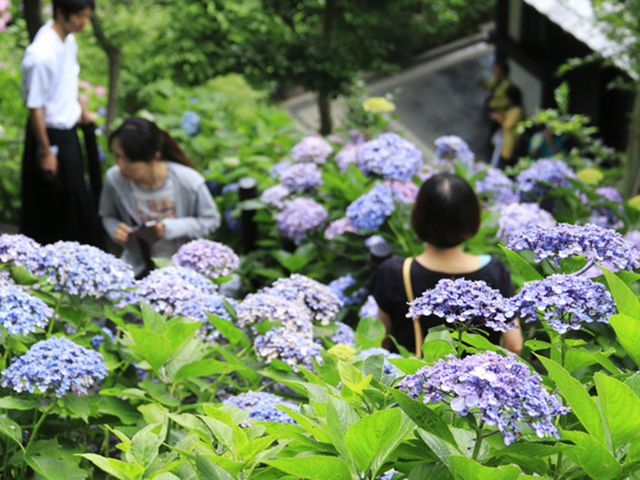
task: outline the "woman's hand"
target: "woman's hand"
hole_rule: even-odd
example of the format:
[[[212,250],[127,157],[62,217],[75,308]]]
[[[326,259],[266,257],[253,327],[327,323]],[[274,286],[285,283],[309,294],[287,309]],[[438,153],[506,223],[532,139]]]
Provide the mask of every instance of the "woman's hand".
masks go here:
[[[129,227],[126,223],[120,222],[114,233],[114,238],[116,242],[123,244],[128,240],[129,234]]]
[[[165,225],[162,223],[156,223],[152,228],[153,231],[158,237],[160,239],[164,238],[165,234]]]

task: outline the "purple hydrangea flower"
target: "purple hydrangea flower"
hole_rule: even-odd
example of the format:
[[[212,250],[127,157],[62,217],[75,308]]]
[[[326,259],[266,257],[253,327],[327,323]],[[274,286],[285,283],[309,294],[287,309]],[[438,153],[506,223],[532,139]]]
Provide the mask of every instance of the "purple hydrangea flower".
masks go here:
[[[280,397],[271,393],[249,391],[235,396],[228,397],[221,403],[224,405],[231,405],[249,412],[247,419],[256,421],[275,422],[296,424],[296,422],[285,412],[277,408],[278,405],[283,405],[294,411],[299,412],[299,406],[291,401],[287,401]]]
[[[560,160],[540,159],[527,169],[523,171],[516,177],[517,187],[524,199],[529,198],[533,201],[545,196],[551,189],[563,187],[571,185],[568,179],[575,179],[576,176],[573,170],[564,161]]]
[[[560,334],[564,334],[569,330],[579,330],[583,323],[590,323],[594,322],[607,323],[610,316],[616,313],[615,304],[610,294],[602,284],[577,276],[555,274],[539,281],[526,282],[519,294],[511,299],[520,316],[528,322],[537,320],[539,312],[545,322]]]
[[[12,389],[19,394],[24,391],[42,394],[53,393],[60,398],[68,392],[77,395],[86,395],[89,387],[106,377],[108,372],[103,356],[99,353],[78,345],[63,337],[53,337],[46,340],[35,343],[28,352],[19,357],[14,357],[10,366],[2,372],[2,387]]]
[[[437,149],[435,153],[437,159],[453,161],[458,160],[471,167],[475,159],[475,154],[470,149],[468,145],[461,137],[453,135],[449,136],[442,136],[436,139],[435,142]]]
[[[560,438],[557,429],[553,423],[555,417],[566,414],[571,410],[564,406],[544,389],[540,375],[512,354],[503,357],[493,352],[488,352],[471,355],[461,360],[450,355],[447,360],[440,359],[432,365],[424,367],[400,381],[398,387],[414,398],[424,395],[423,402],[427,404],[442,402],[449,404],[452,410],[462,416],[472,413],[479,412],[486,424],[497,427],[504,439],[506,445],[513,443],[521,434],[522,424],[527,424],[534,430],[539,438],[550,437]]]
[[[311,318],[311,313],[304,303],[265,292],[262,293],[250,294],[244,300],[236,309],[236,313],[239,327],[243,328],[251,324],[261,322],[266,319],[268,321],[281,322],[283,327],[291,331],[302,331],[310,334],[312,329]]]
[[[423,165],[422,153],[411,143],[394,133],[385,133],[377,138],[362,145],[357,160],[358,165],[365,175],[372,173],[381,175],[386,179],[407,182],[421,170]]]
[[[549,227],[554,227],[557,223],[553,216],[545,210],[541,209],[537,203],[512,203],[507,205],[502,206],[498,224],[499,228],[497,234],[498,238],[504,242],[508,242],[511,237],[525,230],[533,225],[537,225]]]
[[[269,172],[269,176],[273,178],[277,178],[283,172],[289,168],[292,164],[291,162],[284,160],[275,164],[270,168]]]
[[[304,164],[296,164],[292,165],[285,170],[281,172],[278,178],[282,185],[291,192],[302,192],[313,189],[323,185],[322,177],[322,173],[318,167],[314,163]]]
[[[327,286],[303,275],[298,274],[294,274],[287,278],[282,278],[273,283],[271,287],[261,290],[261,293],[278,296],[305,304],[311,310],[314,320],[318,321],[322,324],[327,325],[334,320],[343,304],[339,297]]]
[[[200,116],[196,113],[192,111],[185,111],[180,121],[180,125],[181,129],[185,131],[190,138],[198,134],[200,130]]]
[[[366,358],[373,355],[382,354],[385,359],[383,366],[383,373],[390,375],[395,375],[399,372],[396,367],[387,360],[390,359],[401,359],[402,357],[400,354],[391,353],[387,350],[383,348],[376,347],[372,347],[361,351],[357,354],[362,358]]]
[[[412,181],[408,181],[404,183],[396,181],[386,181],[382,184],[390,186],[394,189],[394,192],[397,199],[401,202],[407,204],[414,204],[419,193],[420,187]]]
[[[5,270],[0,270],[0,287],[11,286],[15,285],[15,281],[12,278],[9,271]]]
[[[104,335],[99,334],[92,337],[91,341],[91,345],[94,350],[99,350],[100,346],[105,340],[105,336],[110,339],[111,343],[116,343],[117,339],[113,332],[106,327],[102,327],[101,329]]]
[[[508,248],[515,251],[527,250],[535,252],[535,262],[554,260],[557,266],[562,258],[584,256],[588,261],[601,264],[606,261],[619,269],[632,269],[640,267],[640,251],[631,244],[623,239],[620,233],[589,224],[581,226],[564,223],[554,227],[533,226],[517,234],[510,239]]]
[[[378,305],[375,299],[372,295],[369,295],[366,301],[361,308],[359,312],[359,318],[366,318],[370,317],[377,318],[379,309]]]
[[[290,156],[294,162],[305,163],[324,164],[327,158],[333,151],[332,146],[324,138],[316,136],[306,136],[290,150]]]
[[[445,172],[455,173],[455,169],[452,162],[448,160],[435,158],[428,163],[424,165],[423,169],[419,172],[417,176],[423,182],[427,181],[428,179],[437,174]]]
[[[514,184],[513,181],[503,174],[501,170],[489,167],[486,171],[485,177],[476,181],[476,192],[479,194],[487,193],[496,203],[507,204],[513,203],[519,201],[519,195],[513,191]]]
[[[623,239],[632,245],[637,249],[640,250],[640,231],[634,230],[633,230],[624,235]]]
[[[50,320],[54,315],[54,311],[46,305],[46,303],[39,299],[31,296],[24,292],[20,287],[14,286],[0,287],[0,324],[8,330],[9,335],[16,335],[20,334],[25,335],[35,332],[37,328],[46,328]]]
[[[222,195],[224,195],[229,192],[238,192],[239,188],[239,184],[237,182],[233,182],[224,186],[221,191]]]
[[[623,211],[621,204],[617,210],[609,206],[598,205],[606,202],[619,203],[623,202],[622,196],[616,188],[604,186],[596,189],[595,193],[603,197],[595,201],[592,209],[593,215],[589,218],[588,222],[599,226],[603,228],[614,229],[619,229],[625,225],[620,219],[618,213]]]
[[[346,233],[358,233],[357,229],[352,225],[351,221],[348,217],[344,217],[330,223],[326,229],[323,237],[327,240],[333,240],[337,236]]]
[[[347,207],[346,214],[350,219],[355,228],[365,230],[377,230],[384,222],[389,215],[395,210],[394,193],[391,187],[380,184],[376,184],[370,191],[362,195]]]
[[[283,237],[293,240],[297,245],[308,237],[309,232],[319,229],[325,222],[328,216],[327,210],[319,203],[309,198],[300,197],[293,200],[278,214],[278,230]]]
[[[376,477],[376,480],[392,480],[393,476],[399,472],[394,469],[390,469],[383,474]]]
[[[455,280],[447,279],[440,280],[434,289],[427,290],[419,297],[410,303],[409,311],[406,316],[410,318],[417,316],[427,316],[434,315],[444,319],[448,323],[458,323],[466,329],[473,326],[486,326],[496,331],[503,332],[514,327],[512,320],[516,313],[514,307],[503,297],[499,291],[490,287],[483,281],[473,281],[460,278]]]
[[[354,144],[348,143],[335,155],[335,160],[341,172],[344,173],[348,169],[349,165],[353,164],[357,164],[357,160],[359,155],[362,148],[362,144]]]
[[[204,239],[196,239],[180,247],[176,253],[172,256],[172,262],[174,265],[184,267],[195,271],[205,276],[213,278],[225,277],[231,274],[231,270],[238,268],[240,263],[239,258],[232,249],[220,243]]]
[[[34,277],[47,277],[46,282],[54,285],[54,290],[81,297],[106,297],[114,300],[126,294],[123,290],[131,288],[135,285],[134,274],[130,265],[112,255],[92,246],[71,242],[60,241],[37,249],[28,254],[25,260],[25,266]]]
[[[348,288],[356,283],[356,279],[349,272],[348,274],[337,279],[329,283],[329,286],[345,305],[353,305],[362,303],[366,297],[368,293],[364,287],[352,293],[349,297],[345,295],[344,291]]]
[[[322,363],[322,358],[320,352],[320,347],[313,339],[310,334],[306,334],[301,332],[295,332],[282,327],[268,330],[265,334],[257,336],[254,341],[254,351],[259,357],[269,363],[275,358],[291,366],[297,371],[298,364],[308,368],[313,368],[312,359],[318,363]]]
[[[260,196],[260,200],[268,206],[277,210],[281,210],[285,207],[288,202],[286,199],[291,193],[287,188],[280,184],[267,188]]]
[[[216,294],[197,295],[178,305],[174,311],[173,315],[197,320],[207,324],[208,329],[212,328],[209,323],[208,315],[213,315],[228,321],[232,321],[232,318],[225,305],[225,300],[235,311],[238,306],[237,300]]]
[[[0,263],[5,263],[12,262],[17,265],[22,266],[30,253],[40,247],[40,244],[28,237],[21,234],[0,234]]]
[[[339,327],[336,332],[328,339],[335,344],[344,344],[352,346],[356,345],[355,344],[355,333],[353,329],[347,325],[341,322],[336,322],[335,325]]]

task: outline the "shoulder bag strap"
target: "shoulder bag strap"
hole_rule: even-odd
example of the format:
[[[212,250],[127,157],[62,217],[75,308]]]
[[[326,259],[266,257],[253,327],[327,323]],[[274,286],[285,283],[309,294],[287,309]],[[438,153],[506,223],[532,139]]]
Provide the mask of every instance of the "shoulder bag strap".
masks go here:
[[[409,257],[404,260],[403,267],[403,277],[406,295],[409,303],[414,300],[413,290],[411,280],[410,272],[412,263],[415,258]],[[422,344],[424,340],[420,322],[419,320],[419,316],[415,316],[413,319],[415,342],[415,353],[418,358],[422,358]]]

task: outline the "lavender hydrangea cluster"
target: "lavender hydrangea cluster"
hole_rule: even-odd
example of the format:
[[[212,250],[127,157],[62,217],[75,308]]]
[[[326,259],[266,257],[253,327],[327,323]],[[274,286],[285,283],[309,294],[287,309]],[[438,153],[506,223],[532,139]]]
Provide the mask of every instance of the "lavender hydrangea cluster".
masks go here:
[[[521,196],[523,200],[530,199],[534,201],[541,197],[545,196],[551,189],[563,187],[571,185],[568,179],[573,179],[577,178],[573,170],[564,161],[560,160],[540,159],[527,169],[521,172],[516,178],[517,189],[521,192]]]
[[[314,163],[320,165],[325,163],[328,157],[333,151],[332,146],[324,138],[317,136],[306,136],[290,150],[290,157],[294,162],[305,163]]]
[[[519,200],[519,195],[513,191],[514,182],[504,174],[499,169],[490,167],[486,171],[484,178],[477,180],[475,185],[477,194],[489,194],[494,201],[501,204],[508,204],[520,201]]]
[[[411,302],[407,317],[424,316],[434,315],[444,319],[447,323],[454,324],[457,328],[465,330],[471,327],[484,326],[503,333],[514,326],[512,320],[516,313],[513,305],[496,290],[490,287],[483,281],[473,281],[460,278],[455,280],[447,279],[440,280],[434,289],[426,290],[422,295]]]
[[[357,160],[359,155],[362,148],[362,144],[356,144],[348,143],[336,154],[335,159],[337,165],[342,173],[346,172],[350,164],[357,164]]]
[[[279,184],[273,186],[266,189],[260,196],[260,200],[268,206],[274,208],[278,210],[282,210],[286,206],[287,202],[286,198],[292,193],[284,186]]]
[[[53,337],[34,344],[27,353],[19,357],[14,357],[10,366],[1,373],[2,377],[2,388],[10,388],[19,393],[24,392],[44,394],[53,393],[59,398],[69,392],[76,395],[86,395],[88,389],[95,383],[105,378],[108,372],[103,356],[99,353],[78,345],[63,337]]]
[[[88,297],[116,299],[124,295],[123,290],[131,288],[135,285],[134,273],[131,267],[123,261],[95,247],[74,242],[60,241],[34,250],[28,254],[25,260],[25,266],[34,277],[46,277],[46,282],[55,286],[54,290],[77,296],[81,298]]]
[[[181,246],[178,250],[172,257],[172,263],[176,266],[184,267],[197,272],[207,277],[214,278],[225,277],[231,274],[231,270],[238,268],[240,263],[239,258],[232,249],[223,244],[205,239],[198,239]]]
[[[640,250],[640,231],[634,230],[632,230],[625,234],[623,238],[626,241],[632,245],[637,249]]]
[[[434,141],[437,148],[435,154],[438,159],[454,161],[456,160],[460,161],[469,166],[471,166],[475,159],[475,154],[470,149],[468,145],[461,137],[453,135],[448,136],[441,136]]]
[[[358,233],[357,229],[353,225],[348,217],[344,217],[331,222],[325,230],[324,235],[325,240],[332,240],[339,235],[346,233]]]
[[[40,299],[30,296],[17,286],[5,286],[0,288],[0,324],[8,330],[9,335],[16,335],[20,334],[25,335],[35,332],[37,328],[46,328],[50,320],[54,315],[54,311],[50,308]]]
[[[368,293],[365,288],[361,288],[354,292],[348,296],[343,292],[356,283],[356,279],[349,272],[348,274],[337,279],[329,283],[328,285],[346,306],[362,303],[366,297]]]
[[[370,248],[375,245],[381,244],[385,244],[387,243],[385,239],[381,235],[377,234],[374,235],[372,235],[365,240],[365,247],[366,245],[369,249]]]
[[[282,278],[273,283],[271,287],[261,290],[261,293],[273,295],[302,303],[311,311],[313,320],[317,321],[324,325],[327,325],[334,320],[343,304],[339,297],[327,286],[306,276],[298,274],[294,274],[287,278]]]
[[[15,281],[12,278],[9,271],[5,270],[0,270],[0,287],[11,286],[15,285]]]
[[[278,178],[280,174],[289,168],[292,164],[290,161],[283,160],[275,164],[270,168],[269,172],[269,176],[272,178]]]
[[[181,129],[185,131],[190,138],[198,134],[200,130],[200,116],[196,113],[192,111],[185,111],[180,121],[180,125]]]
[[[390,375],[395,375],[399,373],[396,367],[387,360],[390,359],[400,359],[403,357],[399,354],[391,353],[384,348],[372,347],[373,348],[365,349],[358,353],[358,356],[365,359],[373,355],[383,354],[385,360],[383,366],[383,373]]]
[[[216,294],[210,294],[195,296],[178,305],[172,315],[187,318],[191,318],[205,323],[209,331],[212,327],[209,323],[208,315],[213,315],[228,321],[232,321],[232,318],[225,305],[225,301],[235,310],[238,306],[238,302],[231,298]]]
[[[357,160],[358,165],[365,175],[372,173],[381,175],[386,179],[407,182],[422,169],[423,164],[421,151],[413,144],[395,133],[385,133],[377,138],[362,145]]]
[[[577,276],[556,274],[539,281],[526,282],[520,293],[511,299],[521,318],[529,322],[537,320],[539,315],[558,333],[563,334],[570,330],[579,330],[583,324],[592,322],[607,323],[610,316],[616,313],[615,304],[610,294],[602,284]]]
[[[353,329],[349,326],[341,322],[336,322],[335,324],[338,328],[336,332],[328,339],[335,344],[341,344],[353,346],[355,345],[355,333]]]
[[[395,210],[394,195],[393,189],[389,185],[376,184],[370,191],[362,195],[348,206],[346,211],[346,215],[351,221],[355,228],[365,230],[377,230],[384,222],[389,215]]]
[[[376,319],[378,316],[379,307],[375,299],[372,295],[368,295],[366,302],[362,306],[359,312],[359,318],[367,318],[371,317]]]
[[[36,242],[32,239],[22,234],[0,234],[0,263],[5,263],[12,262],[16,265],[22,266],[29,254],[38,248],[40,248],[40,244]]]
[[[403,182],[393,181],[385,181],[383,185],[388,185],[394,189],[394,193],[397,199],[401,202],[407,204],[414,204],[417,198],[420,189],[421,188],[412,181]]]
[[[280,173],[278,178],[282,185],[291,192],[302,192],[314,189],[323,185],[322,173],[316,164],[310,163],[301,163],[292,165]]]
[[[510,238],[534,225],[550,227],[554,227],[557,223],[555,219],[550,213],[545,210],[541,209],[537,203],[512,203],[502,207],[498,223],[498,228],[497,237],[504,242],[508,242]]]
[[[301,302],[264,292],[264,293],[249,294],[244,300],[236,309],[236,313],[239,327],[243,328],[251,324],[262,322],[264,320],[276,322],[281,322],[284,328],[293,332],[305,332],[310,334],[312,329],[310,310]]]
[[[279,405],[285,406],[294,411],[299,412],[299,406],[291,401],[287,401],[280,397],[270,393],[249,391],[235,396],[228,397],[221,403],[224,405],[231,405],[249,412],[247,419],[256,421],[275,422],[296,424],[296,422],[286,413],[276,407]]]
[[[541,376],[523,362],[518,361],[516,356],[511,354],[505,357],[490,351],[469,356],[461,360],[450,355],[447,360],[440,359],[432,365],[421,368],[413,375],[408,375],[397,386],[416,399],[424,395],[423,402],[427,404],[442,402],[448,403],[452,410],[462,416],[478,412],[487,425],[496,426],[502,435],[506,445],[512,444],[521,434],[522,424],[529,425],[539,438],[550,437],[559,438],[558,430],[553,423],[555,417],[569,413],[570,409],[564,406],[543,388]]]
[[[265,333],[256,337],[254,341],[254,350],[257,355],[268,363],[275,359],[277,359],[291,366],[297,371],[297,367],[301,365],[309,368],[313,368],[312,359],[318,363],[322,363],[322,358],[320,352],[320,347],[313,339],[311,335],[300,332],[291,331],[283,327],[277,327],[269,330]]]
[[[555,227],[533,226],[513,236],[510,240],[508,248],[515,251],[527,250],[535,252],[535,261],[553,260],[557,266],[561,259],[573,257],[584,256],[589,262],[602,264],[604,262],[610,263],[619,269],[632,269],[640,267],[640,251],[631,244],[623,239],[620,233],[590,224],[582,226],[563,223]]]
[[[297,245],[307,238],[310,232],[318,229],[325,223],[328,217],[328,213],[324,206],[309,198],[299,197],[288,203],[285,207],[278,215],[278,230],[283,237],[293,240]]]
[[[595,193],[603,197],[595,201],[592,209],[593,215],[589,218],[588,222],[605,228],[616,229],[622,228],[624,224],[619,217],[619,213],[623,211],[621,204],[617,210],[609,206],[600,205],[605,202],[618,203],[624,202],[622,196],[616,188],[605,186],[596,189]]]
[[[99,350],[100,346],[105,340],[105,336],[110,339],[111,343],[116,343],[117,339],[113,332],[106,327],[102,327],[101,329],[104,335],[99,334],[92,337],[90,341],[91,345],[94,350]]]

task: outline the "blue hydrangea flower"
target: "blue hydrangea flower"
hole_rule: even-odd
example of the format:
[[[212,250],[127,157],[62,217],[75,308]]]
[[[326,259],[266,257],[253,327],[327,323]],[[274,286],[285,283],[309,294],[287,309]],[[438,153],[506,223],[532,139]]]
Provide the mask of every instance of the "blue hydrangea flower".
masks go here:
[[[634,230],[633,230],[624,235],[623,239],[632,245],[637,249],[640,250],[640,231]]]
[[[337,295],[327,286],[303,275],[298,274],[294,274],[287,278],[282,278],[273,283],[271,287],[265,288],[259,292],[277,296],[304,304],[312,313],[314,320],[326,325],[333,321],[343,305],[343,303]]]
[[[104,343],[105,337],[110,339],[111,343],[116,343],[117,339],[114,333],[106,327],[101,328],[103,335],[99,334],[92,337],[90,341],[91,345],[94,350],[99,350],[101,344]]]
[[[357,229],[352,225],[351,221],[348,217],[344,217],[334,221],[329,224],[324,233],[324,238],[327,240],[333,240],[336,236],[341,235],[345,233],[358,233]]]
[[[625,224],[620,220],[619,213],[624,211],[621,204],[617,209],[617,210],[609,206],[602,206],[601,204],[605,202],[618,203],[624,202],[622,196],[616,188],[604,186],[596,189],[594,192],[602,197],[594,202],[592,210],[594,214],[589,218],[588,222],[599,226],[603,228],[614,229],[621,229]]]
[[[553,423],[555,417],[569,413],[570,409],[564,406],[544,389],[540,375],[512,354],[503,357],[492,351],[471,355],[461,360],[450,355],[447,360],[440,359],[432,365],[421,368],[413,375],[408,375],[397,386],[416,399],[422,396],[425,404],[444,402],[449,404],[452,410],[462,416],[479,413],[488,426],[496,426],[502,435],[506,445],[513,443],[521,434],[522,424],[527,424],[534,430],[539,438],[552,437],[559,438],[558,430]]]
[[[198,134],[200,130],[200,116],[196,113],[192,111],[185,111],[180,121],[180,125],[181,129],[185,131],[190,138]]]
[[[273,178],[277,178],[283,172],[289,168],[292,164],[290,161],[283,160],[275,164],[270,168],[269,172],[269,176]]]
[[[514,307],[503,297],[499,291],[490,287],[483,281],[473,281],[460,278],[455,280],[447,279],[440,280],[434,289],[427,290],[419,297],[409,303],[410,307],[406,317],[411,318],[418,316],[428,316],[433,315],[445,319],[446,323],[457,324],[464,329],[474,326],[486,326],[496,331],[503,332],[514,327],[512,321],[516,313]]]
[[[233,213],[233,208],[229,208],[224,211],[225,222],[229,228],[233,232],[241,232],[242,228],[242,220],[234,218]]]
[[[399,472],[394,469],[391,469],[389,470],[383,474],[376,477],[376,480],[392,480],[393,476]]]
[[[287,204],[283,210],[279,213],[277,218],[279,231],[282,236],[292,240],[297,244],[307,239],[309,232],[316,230],[322,227],[328,218],[328,213],[324,206],[309,198],[300,197],[293,200]]]
[[[357,161],[359,167],[365,175],[374,173],[382,176],[386,179],[407,182],[422,169],[423,164],[421,151],[413,144],[394,133],[385,133],[377,138],[364,144],[359,151]]]
[[[519,195],[514,192],[514,182],[504,174],[499,169],[490,167],[486,171],[485,177],[476,181],[476,192],[479,194],[490,194],[490,198],[494,200],[496,203],[505,204],[515,203],[519,201]]]
[[[239,188],[239,184],[236,182],[225,185],[224,187],[223,187],[221,192],[223,196],[224,195],[229,192],[238,192]]]
[[[130,265],[112,255],[92,246],[71,242],[60,241],[34,250],[28,254],[25,260],[25,265],[33,277],[46,277],[46,282],[55,286],[53,290],[60,291],[82,298],[87,297],[118,299],[126,294],[123,290],[131,288],[135,285],[134,273]]]
[[[291,193],[286,187],[280,184],[267,188],[260,196],[260,200],[270,207],[278,210],[282,210],[288,202],[286,199]]]
[[[257,421],[275,422],[296,424],[296,422],[286,413],[276,407],[279,405],[285,406],[294,411],[299,412],[300,410],[298,405],[292,402],[270,393],[250,391],[226,398],[222,403],[224,405],[231,405],[250,412],[246,419]]]
[[[8,330],[9,335],[16,335],[20,334],[25,335],[35,332],[37,328],[46,328],[50,320],[54,315],[54,311],[50,308],[40,299],[30,296],[17,286],[5,286],[0,288],[0,324]]]
[[[291,192],[303,192],[309,190],[311,190],[323,185],[322,177],[322,173],[315,163],[306,164],[296,164],[292,165],[280,173],[278,178],[282,185]]]
[[[352,293],[349,297],[345,295],[344,290],[356,283],[356,279],[349,272],[348,274],[333,281],[328,285],[340,299],[344,305],[353,305],[362,303],[366,297],[368,293],[364,287]]]
[[[375,245],[380,244],[385,244],[387,243],[385,239],[380,235],[378,233],[367,238],[364,243],[369,248],[370,248]]]
[[[306,136],[290,150],[290,158],[295,162],[304,163],[324,164],[326,162],[327,158],[333,151],[332,146],[324,138],[317,136]]]
[[[369,295],[366,301],[361,308],[359,312],[359,317],[362,318],[370,318],[368,317],[378,318],[379,307],[375,299],[372,295]]]
[[[470,149],[468,145],[461,137],[453,135],[448,136],[441,136],[434,141],[437,148],[435,154],[437,159],[453,161],[458,160],[471,167],[475,159],[475,154]]]
[[[376,184],[370,191],[362,195],[348,206],[346,212],[346,216],[350,218],[351,222],[355,228],[365,230],[377,230],[384,222],[389,215],[395,210],[394,193],[391,187],[381,184]]]
[[[527,250],[535,252],[535,261],[553,260],[557,266],[561,259],[573,257],[584,256],[589,262],[601,264],[606,261],[619,269],[632,269],[640,267],[640,251],[631,244],[623,239],[620,233],[590,224],[582,226],[563,223],[555,227],[532,226],[526,230],[514,235],[510,240],[508,248],[515,251]]]
[[[40,247],[40,244],[25,235],[19,234],[0,234],[0,263],[5,263],[12,262],[17,265],[21,266],[24,265],[26,259],[29,254]]]
[[[347,325],[341,322],[336,322],[335,325],[339,327],[336,332],[328,339],[335,344],[343,344],[353,346],[355,345],[355,333],[353,329]]]
[[[265,292],[264,293],[250,294],[244,300],[236,309],[236,313],[238,321],[238,326],[242,328],[254,323],[258,323],[264,320],[277,322],[281,322],[283,327],[291,331],[302,331],[310,334],[312,329],[311,318],[311,313],[304,303],[296,301],[296,299],[289,299]]]
[[[225,277],[230,275],[232,270],[238,268],[240,263],[238,255],[230,248],[224,244],[204,239],[196,239],[180,247],[176,253],[172,256],[172,263],[177,266],[184,267],[197,272],[207,277],[214,278]]]
[[[541,209],[537,203],[512,203],[501,207],[498,223],[499,228],[497,233],[497,237],[504,242],[508,242],[511,237],[525,230],[533,225],[538,225],[548,227],[554,227],[557,223],[555,219],[550,213],[545,210]]]
[[[358,353],[359,356],[365,359],[370,356],[380,354],[384,355],[385,360],[383,367],[383,373],[390,375],[397,375],[398,371],[396,367],[387,360],[390,359],[399,359],[403,357],[399,354],[391,353],[384,348],[372,347],[373,348],[365,349]]]
[[[5,270],[0,270],[0,287],[11,286],[15,285],[15,281],[12,278],[9,271]]]
[[[191,318],[206,323],[209,328],[213,328],[208,324],[209,320],[208,315],[213,315],[225,320],[232,321],[232,318],[225,305],[225,300],[235,311],[238,307],[238,302],[231,298],[216,294],[206,294],[196,296],[179,304],[172,315],[187,318]]]
[[[363,144],[356,144],[348,143],[336,154],[335,159],[337,165],[342,173],[346,172],[350,164],[357,164],[357,159]]]
[[[538,320],[538,314],[558,333],[563,334],[570,330],[579,330],[583,324],[592,322],[607,323],[610,316],[616,313],[615,304],[610,294],[602,284],[577,276],[555,274],[539,281],[526,282],[520,293],[510,300],[519,312],[520,317],[528,322]]]
[[[63,337],[53,337],[46,340],[35,343],[28,352],[19,357],[14,357],[10,366],[2,372],[2,387],[12,389],[17,393],[24,392],[44,394],[54,393],[58,398],[69,392],[76,395],[86,395],[88,389],[95,383],[106,377],[108,372],[103,356],[99,353],[78,345]]]
[[[544,197],[550,190],[571,185],[568,179],[573,179],[577,178],[573,170],[564,161],[560,160],[540,159],[527,169],[523,171],[516,177],[517,189],[519,190],[524,201],[528,200],[537,201],[540,197]]]
[[[320,347],[313,339],[310,334],[306,334],[301,332],[294,332],[283,327],[279,327],[268,330],[265,334],[257,336],[254,341],[254,350],[258,357],[269,363],[275,358],[293,367],[296,372],[299,365],[308,368],[313,368],[312,359],[318,363],[322,363],[322,358],[320,352]]]

